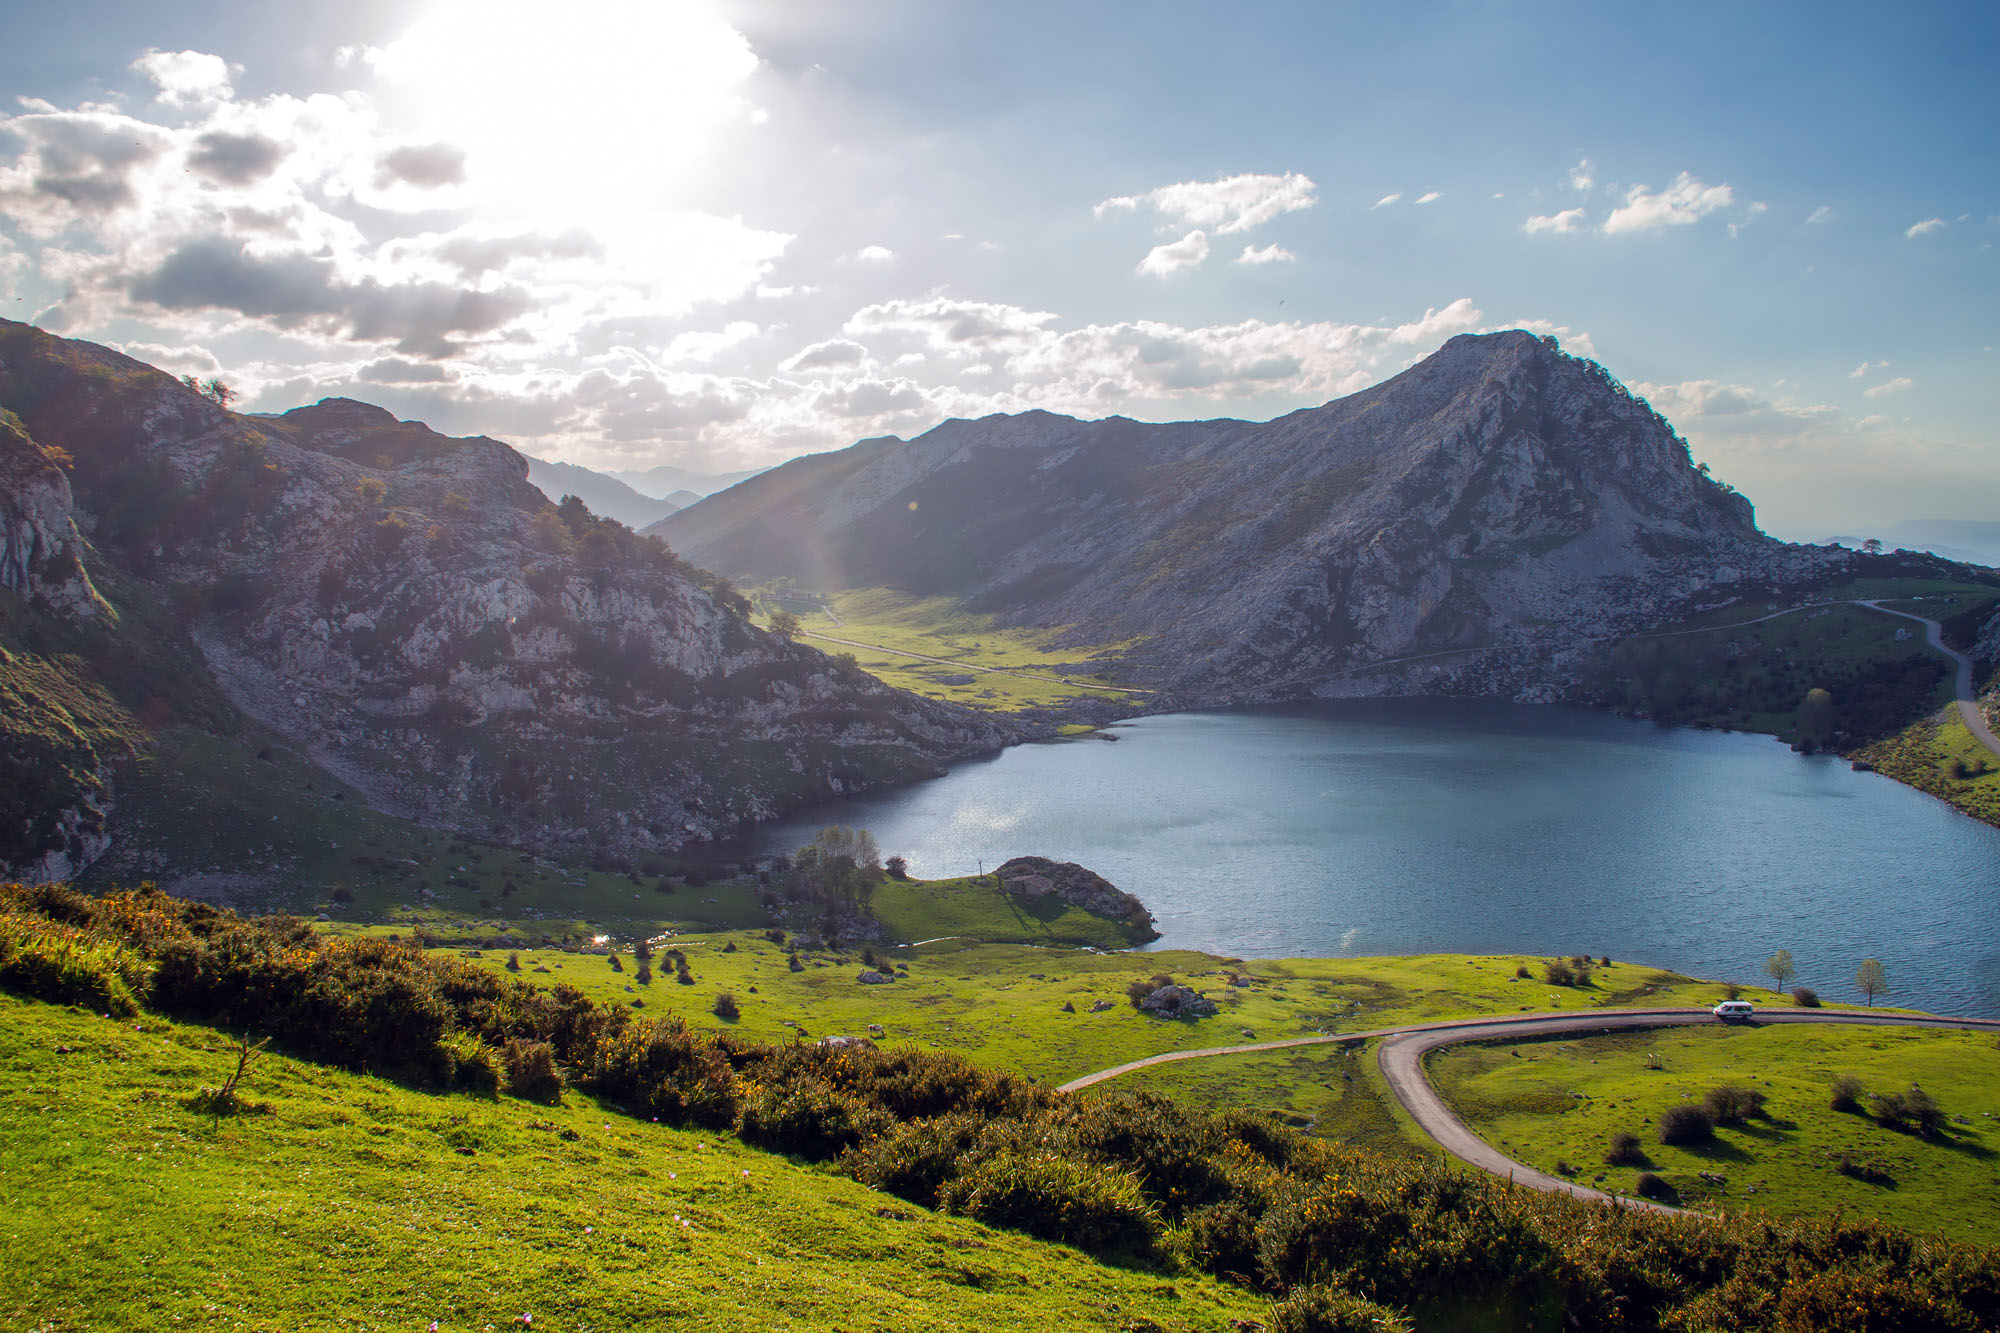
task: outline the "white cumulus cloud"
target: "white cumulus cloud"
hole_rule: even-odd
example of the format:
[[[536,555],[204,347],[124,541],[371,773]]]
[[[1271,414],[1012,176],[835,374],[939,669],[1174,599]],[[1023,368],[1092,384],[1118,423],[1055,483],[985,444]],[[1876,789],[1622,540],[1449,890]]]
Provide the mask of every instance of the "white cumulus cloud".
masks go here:
[[[158,89],[157,100],[169,106],[196,106],[227,99],[232,92],[229,64],[217,55],[189,50],[171,52],[150,49],[132,63],[131,68],[145,75]]]
[[[896,257],[895,251],[881,245],[869,245],[863,247],[850,257],[854,262],[871,263],[885,263],[893,261]]]
[[[1932,217],[1920,221],[1907,228],[1904,234],[1908,240],[1940,230],[1948,225],[1944,219],[1937,217]]]
[[[1907,390],[1914,386],[1914,380],[1905,376],[1892,379],[1864,390],[1864,397],[1874,400]]]
[[[1584,230],[1585,210],[1579,207],[1561,211],[1555,214],[1531,216],[1523,225],[1523,229],[1530,234],[1545,233],[1566,234]]]
[[[1419,205],[1427,204],[1436,201],[1442,197],[1442,191],[1432,190],[1426,192],[1416,199],[1415,203]]]
[[[1401,200],[1403,196],[1401,192],[1394,192],[1379,198],[1371,207],[1371,211],[1391,205]]]
[[[1734,202],[1732,187],[1727,184],[1710,186],[1683,171],[1668,187],[1656,193],[1641,184],[1628,190],[1625,204],[1611,213],[1603,228],[1607,234],[1646,230],[1666,226],[1688,225]]]
[[[1199,266],[1206,260],[1210,252],[1210,245],[1204,232],[1197,229],[1179,240],[1154,247],[1136,266],[1136,271],[1142,274],[1164,277]]]
[[[1293,262],[1297,257],[1290,251],[1274,243],[1260,248],[1247,244],[1235,262],[1239,264],[1255,266],[1279,262]]]
[[[1568,181],[1571,188],[1579,192],[1587,193],[1595,186],[1595,167],[1590,158],[1584,156],[1569,172]]]
[[[1134,210],[1144,203],[1180,224],[1213,229],[1219,236],[1244,232],[1286,213],[1310,208],[1316,203],[1314,182],[1302,173],[1288,172],[1281,175],[1243,174],[1205,182],[1179,182],[1142,194],[1110,198],[1094,206],[1094,215],[1100,217],[1113,210]]]

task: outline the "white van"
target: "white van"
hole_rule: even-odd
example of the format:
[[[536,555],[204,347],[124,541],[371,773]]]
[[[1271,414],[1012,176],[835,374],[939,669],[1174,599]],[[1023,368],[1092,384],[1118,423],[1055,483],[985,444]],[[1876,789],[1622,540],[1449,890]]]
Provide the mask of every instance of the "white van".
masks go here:
[[[1754,1007],[1750,1002],[1741,1000],[1726,1000],[1713,1007],[1712,1012],[1720,1021],[1747,1021],[1754,1015]]]

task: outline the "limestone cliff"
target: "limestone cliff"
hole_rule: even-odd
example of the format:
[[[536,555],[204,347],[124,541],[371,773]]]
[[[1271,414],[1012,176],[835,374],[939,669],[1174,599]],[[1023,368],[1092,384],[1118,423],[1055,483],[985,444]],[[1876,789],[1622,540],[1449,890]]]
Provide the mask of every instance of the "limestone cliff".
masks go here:
[[[171,633],[198,644],[207,670],[234,707],[280,732],[383,809],[473,834],[561,853],[671,847],[817,798],[935,772],[944,759],[998,747],[1010,734],[996,720],[890,688],[818,652],[753,627],[743,599],[724,581],[580,505],[554,506],[528,482],[524,457],[496,439],[451,439],[362,403],[333,399],[274,418],[235,416],[162,373],[102,348],[0,321],[0,397],[45,459],[58,449],[75,458],[69,484],[10,442],[0,455],[7,589],[79,615],[88,609],[88,579],[62,562],[78,548],[68,493],[98,561],[175,612]]]

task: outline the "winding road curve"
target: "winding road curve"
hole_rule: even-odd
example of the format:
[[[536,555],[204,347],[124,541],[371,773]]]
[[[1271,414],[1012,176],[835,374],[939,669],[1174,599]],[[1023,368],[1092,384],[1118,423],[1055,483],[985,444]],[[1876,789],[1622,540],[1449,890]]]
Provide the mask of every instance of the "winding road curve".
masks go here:
[[[1857,603],[1884,614],[1918,622],[1926,627],[1928,645],[1953,659],[1957,666],[1955,692],[1958,710],[1969,731],[1996,757],[2000,757],[2000,742],[1986,720],[1974,692],[1972,678],[1973,665],[1970,658],[1945,645],[1942,640],[1942,628],[1940,622],[1913,613],[1890,609],[1873,600],[1865,600]]]
[[[1060,1086],[1059,1091],[1077,1091],[1140,1069],[1176,1061],[1325,1044],[1353,1045],[1379,1037],[1378,1064],[1394,1096],[1427,1135],[1448,1153],[1462,1161],[1531,1188],[1664,1212],[1682,1211],[1628,1196],[1615,1196],[1535,1170],[1506,1156],[1471,1131],[1445,1104],[1424,1073],[1423,1057],[1433,1050],[1456,1043],[1569,1034],[1588,1036],[1619,1030],[1716,1023],[1707,1009],[1656,1008],[1652,1009],[1608,1009],[1552,1014],[1471,1018],[1230,1046],[1168,1052],[1088,1074]],[[2000,1032],[2000,1019],[1954,1018],[1878,1011],[1822,1010],[1772,1010],[1757,1015],[1756,1024],[1823,1024],[1942,1028]]]

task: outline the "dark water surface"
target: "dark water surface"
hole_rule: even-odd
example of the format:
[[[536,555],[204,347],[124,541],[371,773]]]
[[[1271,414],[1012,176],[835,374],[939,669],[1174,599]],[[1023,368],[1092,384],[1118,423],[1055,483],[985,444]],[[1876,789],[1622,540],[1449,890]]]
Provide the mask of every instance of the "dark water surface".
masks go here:
[[[1852,974],[1866,955],[1882,959],[1897,1002],[1953,1013],[2000,1014],[2000,833],[1914,790],[1832,759],[1799,756],[1767,737],[1680,730],[1572,710],[1476,702],[1403,700],[1153,716],[1116,727],[1117,743],[1090,738],[1014,748],[926,783],[830,804],[755,828],[739,850],[792,851],[828,822],[865,826],[922,877],[969,873],[1026,852],[1083,863],[1140,896],[1156,915],[1165,946],[1256,956],[1432,952],[1603,952],[1713,977],[1763,982],[1762,961],[1778,947],[1792,950],[1803,982],[1833,1001],[1857,1000]]]

